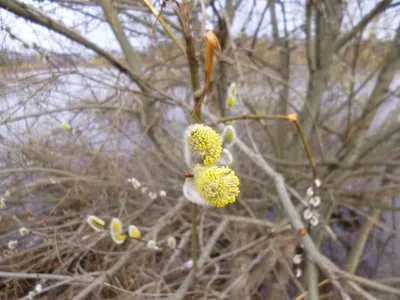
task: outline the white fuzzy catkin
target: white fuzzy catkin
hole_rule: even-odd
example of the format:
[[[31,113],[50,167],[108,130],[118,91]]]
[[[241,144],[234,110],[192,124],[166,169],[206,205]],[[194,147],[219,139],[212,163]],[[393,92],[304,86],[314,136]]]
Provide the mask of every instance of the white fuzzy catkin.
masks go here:
[[[12,250],[16,248],[18,244],[18,241],[16,240],[10,240],[8,243],[8,249]]]
[[[210,206],[210,205],[197,191],[193,184],[192,179],[188,178],[187,178],[183,186],[183,193],[187,200],[188,200],[199,205],[206,206]]]
[[[139,189],[141,186],[141,185],[140,181],[133,177],[129,179],[128,178],[128,182],[130,182],[135,190]]]
[[[310,224],[315,227],[316,226],[320,225],[319,224],[319,219],[318,217],[314,215],[310,220]]]
[[[311,209],[310,208],[306,208],[303,212],[303,216],[305,220],[309,220],[313,217],[313,213]]]
[[[89,215],[87,219],[87,222],[91,228],[97,232],[101,232],[104,231],[105,221],[101,219],[96,216],[92,215]]]
[[[172,249],[175,249],[176,247],[176,239],[172,236],[170,236],[167,241],[168,247]]]
[[[43,289],[41,284],[37,284],[35,287],[35,292],[39,294],[41,293]]]
[[[217,162],[218,164],[223,166],[227,166],[231,165],[233,161],[233,157],[231,153],[228,149],[223,149],[223,150]]]
[[[318,207],[319,206],[321,202],[321,198],[319,196],[315,196],[311,198],[310,197],[309,204],[314,207]]]
[[[302,254],[296,254],[293,258],[293,263],[296,264],[300,264],[302,261]]]
[[[153,200],[155,200],[157,197],[157,193],[153,192],[149,192],[149,197]]]
[[[23,236],[27,236],[30,232],[31,231],[24,227],[21,227],[19,230],[20,235]]]
[[[186,261],[184,264],[184,268],[188,270],[191,269],[192,269],[193,265],[193,260],[189,259],[191,260]]]
[[[156,249],[156,242],[153,240],[149,240],[147,243],[147,248],[155,250],[153,249]]]
[[[322,184],[321,180],[317,178],[317,179],[314,180],[314,183],[317,188],[319,188]]]
[[[236,138],[236,132],[233,126],[231,125],[229,125],[225,127],[222,135],[223,139],[223,143],[224,147],[230,147],[234,142]]]

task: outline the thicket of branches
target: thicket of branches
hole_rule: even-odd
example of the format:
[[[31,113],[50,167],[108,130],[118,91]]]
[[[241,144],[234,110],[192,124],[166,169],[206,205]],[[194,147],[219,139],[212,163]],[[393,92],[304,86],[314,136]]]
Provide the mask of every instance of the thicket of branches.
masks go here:
[[[399,142],[400,34],[399,3],[391,0],[375,1],[277,1],[212,0],[151,2],[147,0],[51,1],[0,0],[1,19],[0,86],[0,191],[2,206],[0,213],[0,299],[24,298],[40,284],[43,288],[34,296],[47,299],[285,299],[398,299],[400,292],[398,272],[399,249]],[[199,103],[202,121],[221,133],[225,124],[234,124],[238,138],[232,148],[234,169],[241,182],[239,200],[225,208],[201,208],[197,219],[198,270],[190,269],[192,216],[190,203],[183,198],[182,187],[187,169],[183,157],[182,135],[186,127],[195,122],[192,111]],[[117,216],[125,225],[134,224],[142,231],[142,240],[116,245],[107,233],[94,232],[86,223],[87,215],[95,215],[107,221]],[[204,74],[205,29],[212,29],[221,44],[222,54],[216,55],[208,95],[201,104]],[[319,192],[322,202],[318,212],[320,225],[311,228],[303,218],[308,189],[317,177],[322,183]],[[316,166],[312,165],[296,124],[270,116],[292,114],[297,113]],[[121,51],[111,51],[107,43],[91,38],[96,28],[111,32],[114,38],[108,43],[120,46]],[[16,17],[25,20],[37,33],[35,42],[14,27]],[[296,278],[292,260],[302,244],[303,249],[302,277]],[[233,81],[239,87],[235,107],[227,110],[228,89]],[[165,248],[169,235],[177,238],[179,250]],[[149,239],[157,241],[160,250],[146,248]],[[133,177],[141,182],[141,188],[136,190],[128,180]],[[73,26],[67,17],[72,15],[81,22]],[[22,226],[32,231],[29,235],[20,236]],[[159,191],[166,191],[167,197],[159,197]],[[15,249],[8,244],[18,240]]]

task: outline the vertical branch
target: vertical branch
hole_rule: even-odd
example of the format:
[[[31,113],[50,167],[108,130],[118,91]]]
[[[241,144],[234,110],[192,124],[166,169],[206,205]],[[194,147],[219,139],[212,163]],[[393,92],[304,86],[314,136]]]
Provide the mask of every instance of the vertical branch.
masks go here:
[[[308,0],[306,6],[306,19],[305,23],[306,43],[306,51],[307,61],[309,72],[310,74],[315,67],[315,63],[314,61],[312,48],[311,29],[312,8],[311,0]]]
[[[318,278],[318,269],[314,263],[309,260],[307,262],[307,267],[308,287],[308,299],[311,300],[318,300],[319,298]]]
[[[219,113],[223,116],[225,115],[226,97],[227,97],[226,92],[228,86],[227,75],[227,66],[225,61],[219,61],[218,64],[218,84],[217,82],[218,95],[215,100],[217,103],[216,107],[219,108]],[[216,10],[214,4],[211,5],[215,13],[218,18],[218,30],[216,34],[220,43],[221,51],[224,51],[227,45],[229,38],[229,32],[227,28],[227,24],[228,20],[224,16],[220,16]],[[234,15],[234,9],[233,5],[232,0],[228,0],[225,5],[225,9],[229,17],[229,21],[232,20],[232,16]]]
[[[342,14],[340,7],[340,1],[330,1],[331,6],[327,6],[327,2],[320,2],[310,1],[308,4],[306,12],[307,52],[307,56],[310,72],[307,93],[307,98],[308,102],[305,106],[302,113],[301,118],[304,122],[303,124],[306,135],[309,136],[318,114],[319,108],[321,104],[323,94],[324,94],[334,51],[332,45],[339,33]],[[311,41],[310,35],[312,11],[313,5],[315,13],[315,42]],[[314,51],[311,50],[314,43]]]
[[[351,273],[355,273],[357,267],[360,261],[361,256],[365,245],[369,237],[370,232],[373,226],[377,221],[381,212],[381,210],[375,207],[368,218],[363,225],[359,231],[357,239],[352,248],[348,257],[346,266],[345,266],[344,270]]]
[[[135,53],[126,36],[123,28],[114,10],[113,6],[112,1],[106,0],[100,0],[100,4],[107,21],[114,33],[119,43],[124,54],[126,60],[131,70],[138,74],[141,72],[140,60],[137,54]]]
[[[194,271],[197,272],[198,268],[197,260],[198,250],[197,230],[197,223],[198,209],[197,204],[193,203],[192,206],[192,223],[191,242],[191,256],[192,258]]]
[[[367,104],[364,115],[360,119],[357,125],[349,130],[348,137],[349,144],[347,150],[345,162],[348,164],[352,164],[358,159],[363,142],[365,134],[367,131],[376,114],[380,102],[385,98],[396,73],[400,66],[400,53],[399,49],[400,45],[400,25],[399,25],[395,36],[391,44],[391,49],[387,54],[382,64],[382,68],[379,74],[372,92],[367,100]]]
[[[369,217],[367,218],[359,231],[358,235],[357,240],[352,248],[348,257],[346,266],[345,266],[344,270],[350,273],[355,273],[355,272],[360,261],[361,256],[366,243],[369,237],[370,233],[374,225],[378,220],[382,209],[377,208],[373,208]],[[391,173],[395,170],[395,166],[391,166],[384,170],[382,175],[386,175],[387,173]],[[385,185],[389,180],[385,178],[381,181],[381,185]]]
[[[201,109],[202,93],[200,89],[199,68],[199,61],[196,53],[195,40],[191,28],[191,21],[192,17],[190,7],[187,2],[183,2],[178,7],[177,12],[184,36],[186,43],[186,51],[190,73],[192,90],[193,94],[194,102],[193,117],[197,123],[201,123]],[[197,272],[197,254],[198,250],[197,235],[197,223],[198,209],[197,204],[193,203],[192,206],[192,217],[191,254],[194,268],[194,272]]]
[[[165,31],[171,38],[179,48],[182,53],[182,54],[186,56],[186,50],[182,43],[181,42],[171,29],[167,22],[164,19],[161,15],[161,11],[159,12],[158,12],[149,0],[144,0],[145,3],[156,17],[156,22],[159,21]],[[153,24],[156,25],[156,24],[157,23]],[[162,2],[165,3],[167,2]]]
[[[267,11],[270,4],[270,0],[269,2],[268,0],[261,14],[261,16],[258,23],[254,34],[253,37],[251,45],[251,49],[254,50],[256,45],[257,41],[258,34],[260,30],[264,19]]]
[[[146,90],[146,85],[140,76],[124,64],[119,61],[109,53],[81,35],[78,32],[67,27],[63,24],[55,19],[48,16],[40,12],[40,11],[33,7],[17,0],[0,0],[0,7],[5,9],[16,15],[48,29],[61,35],[66,37],[95,52],[99,55],[104,58],[111,64],[121,72],[128,75],[131,80],[137,84],[142,90]]]
[[[289,37],[288,36],[287,24],[285,7],[283,3],[281,3],[281,7],[283,19],[284,31],[284,37],[280,38],[278,30],[278,23],[275,8],[276,4],[274,0],[271,3],[271,19],[273,28],[273,32],[274,42],[277,46],[279,50],[280,56],[280,74],[284,83],[279,97],[279,101],[277,105],[277,114],[281,114],[283,115],[287,113],[288,102],[289,88],[289,79],[290,57]],[[276,138],[277,152],[278,157],[283,158],[284,152],[284,144],[285,140],[286,124],[283,122],[277,122]]]
[[[182,2],[178,7],[177,12],[182,29],[186,44],[186,52],[190,74],[191,84],[194,102],[194,106],[193,115],[196,122],[201,123],[201,109],[202,93],[200,89],[199,67],[199,63],[198,56],[196,52],[195,39],[192,32],[191,27],[191,21],[192,17],[190,7],[187,2]]]

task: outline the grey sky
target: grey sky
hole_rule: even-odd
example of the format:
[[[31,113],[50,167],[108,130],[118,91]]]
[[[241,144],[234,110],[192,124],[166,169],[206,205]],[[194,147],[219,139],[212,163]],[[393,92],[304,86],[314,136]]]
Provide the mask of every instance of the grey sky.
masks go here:
[[[85,24],[85,18],[82,14],[68,9],[60,8],[57,4],[53,4],[48,1],[40,2],[29,0],[22,1],[48,12],[54,18],[60,20],[65,24],[74,28],[90,40],[96,43],[109,51],[120,51],[120,48],[107,24],[95,20]],[[6,26],[10,27],[13,33],[29,44],[36,43],[47,50],[57,52],[61,52],[65,51],[79,53],[88,53],[84,48],[72,43],[65,38],[42,27],[34,25],[3,10],[0,10],[0,23],[3,27]],[[253,33],[262,11],[265,6],[266,0],[257,0],[256,7],[253,11],[251,21],[248,23],[248,18],[253,1],[244,1],[238,13],[235,17],[232,29],[235,35],[239,34],[245,23],[248,34]],[[400,9],[396,8],[385,13],[385,17],[378,20],[374,25],[378,38],[386,38],[391,36],[400,20]],[[303,22],[304,18],[304,0],[298,1],[285,1],[289,31],[292,32],[295,28],[299,28]],[[357,23],[360,18],[360,10],[364,15],[379,1],[373,0],[366,0],[362,2],[364,6],[361,11],[357,5],[358,1],[353,0],[349,0],[349,7],[346,12],[345,19],[346,26],[349,26],[350,22]],[[11,40],[5,32],[1,32],[0,41],[0,49],[6,49],[12,51],[24,51],[20,42]],[[131,40],[132,45],[136,48],[142,48],[152,42],[152,35],[148,38],[142,37],[136,37]],[[268,15],[262,25],[261,35],[270,35],[270,20]],[[102,15],[101,9],[90,8],[85,8],[86,12],[96,15]],[[302,37],[302,32],[298,30],[293,33],[296,37]],[[141,14],[141,17],[149,18],[148,15]],[[278,18],[280,18],[280,10],[277,10]],[[281,21],[279,24],[282,30],[283,25]],[[150,17],[154,23],[154,15]],[[212,24],[208,24],[209,29]]]

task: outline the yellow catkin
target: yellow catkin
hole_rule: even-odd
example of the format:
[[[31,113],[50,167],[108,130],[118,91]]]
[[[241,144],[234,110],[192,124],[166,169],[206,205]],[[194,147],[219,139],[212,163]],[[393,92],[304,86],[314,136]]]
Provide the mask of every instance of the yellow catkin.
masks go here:
[[[222,137],[217,133],[210,127],[199,124],[196,124],[189,127],[188,133],[189,147],[190,147],[189,151],[193,152],[200,153],[202,159],[202,163],[207,166],[212,164],[216,162],[222,151]]]
[[[122,231],[122,224],[120,220],[116,218],[113,218],[110,224],[110,229],[111,233],[115,235],[116,234],[120,234]]]
[[[128,233],[131,238],[136,239],[140,239],[141,237],[141,233],[139,229],[134,225],[130,225],[129,228]]]
[[[207,167],[196,166],[194,170],[194,185],[199,194],[211,205],[215,207],[222,207],[228,204],[235,202],[236,198],[240,192],[239,187],[239,179],[231,169],[227,166],[219,167],[215,166]]]

